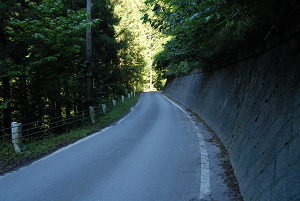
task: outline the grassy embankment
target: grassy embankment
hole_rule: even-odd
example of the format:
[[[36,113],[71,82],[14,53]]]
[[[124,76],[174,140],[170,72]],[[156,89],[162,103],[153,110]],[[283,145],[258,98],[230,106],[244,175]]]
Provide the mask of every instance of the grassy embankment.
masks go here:
[[[0,146],[0,175],[8,172],[27,164],[31,162],[55,151],[63,147],[73,143],[85,137],[94,133],[100,129],[110,124],[119,119],[127,113],[129,112],[131,107],[137,103],[139,96],[138,94],[130,99],[125,98],[124,104],[121,102],[117,104],[117,107],[113,108],[107,113],[103,115],[97,119],[95,124],[93,126],[89,123],[83,127],[75,128],[66,133],[57,136],[53,135],[46,138],[47,139],[38,140],[27,143],[20,146],[23,150],[21,153],[15,153],[14,147],[12,143],[8,143],[7,146]]]

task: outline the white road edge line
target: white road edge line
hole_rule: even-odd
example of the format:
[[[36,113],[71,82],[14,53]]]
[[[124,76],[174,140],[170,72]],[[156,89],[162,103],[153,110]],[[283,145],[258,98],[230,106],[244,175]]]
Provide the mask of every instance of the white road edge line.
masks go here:
[[[137,104],[130,108],[130,112],[116,123],[117,124],[121,123],[125,118],[127,118],[131,111],[132,112],[133,111],[135,106],[136,106],[140,103],[139,99],[140,101],[140,96],[137,103]]]
[[[97,132],[78,141],[74,143],[60,149],[54,152],[49,155],[42,158],[32,163],[33,164],[38,163],[38,162],[43,160],[56,154],[69,148],[73,146],[89,139],[103,132],[104,132],[112,127],[113,126],[108,126],[110,127],[107,127],[98,132]],[[1,176],[0,177],[0,178],[6,176],[6,175],[14,173],[15,171],[12,171],[12,172],[5,174]],[[26,167],[22,167],[19,169],[25,168],[28,166],[24,166]],[[18,170],[20,169],[16,170],[17,171],[20,171]]]
[[[58,153],[75,145],[87,140],[103,132],[104,132],[109,129],[113,127],[114,126],[109,126],[101,130],[100,131],[93,134],[84,138],[83,138],[80,140],[74,143],[60,149],[45,157],[40,159],[39,160],[34,162],[33,164],[44,159],[49,157]],[[116,123],[118,124],[126,118],[129,114],[129,113],[118,122]],[[132,112],[133,108],[133,107],[131,107],[130,109]]]
[[[110,127],[107,127],[98,132],[95,133],[89,136],[85,137],[80,140],[78,140],[78,141],[68,145],[68,146],[62,148],[54,152],[47,156],[40,159],[39,160],[32,163],[33,164],[43,160],[54,155],[58,153],[74,146],[91,138],[99,134],[104,132],[112,127],[113,126],[108,126]]]
[[[73,146],[89,139],[103,132],[104,132],[114,126],[109,126],[105,128],[100,131],[95,133],[91,135],[81,139],[76,142],[71,144],[56,151],[47,156],[40,159],[32,163],[33,164],[43,160],[60,152],[72,147]],[[129,114],[128,112],[128,114],[117,122],[117,124],[118,124],[124,120]],[[130,109],[132,112],[133,108],[133,107],[131,107]],[[14,171],[11,172],[7,174],[10,174],[14,172]],[[6,174],[2,176],[0,176],[1,177],[2,177],[6,175]],[[19,169],[25,168],[23,167]]]
[[[127,117],[133,109],[131,106],[130,112],[116,123],[117,124],[121,123],[126,117],[127,119]]]
[[[163,98],[164,97],[174,105],[180,109],[186,115],[193,125],[199,139],[200,149],[201,162],[200,167],[201,172],[200,189],[199,199],[202,199],[210,194],[210,177],[209,162],[207,148],[203,139],[203,137],[199,129],[196,125],[196,123],[187,112],[178,105],[171,100],[165,96],[163,94]]]

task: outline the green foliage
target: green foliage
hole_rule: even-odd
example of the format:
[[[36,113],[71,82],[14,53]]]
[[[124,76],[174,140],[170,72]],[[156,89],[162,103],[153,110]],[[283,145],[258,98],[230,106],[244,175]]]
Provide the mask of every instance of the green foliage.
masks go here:
[[[121,48],[118,53],[120,60],[119,66],[122,70],[123,82],[128,90],[131,91],[133,90],[133,84],[136,88],[145,89],[143,88],[150,89],[150,65],[156,52],[160,51],[162,48],[161,44],[166,41],[166,37],[162,34],[156,31],[148,24],[142,24],[140,20],[142,13],[140,10],[142,10],[146,7],[140,1],[134,0],[118,0],[114,2],[116,6],[114,13],[120,20],[119,24],[115,26],[117,38],[121,46]],[[158,77],[156,75],[153,71],[153,84]]]
[[[101,100],[101,98],[108,98],[113,92],[115,96],[121,96],[124,92],[120,90],[121,84],[124,89],[123,81],[123,77],[122,72],[119,66],[120,61],[118,55],[118,51],[120,50],[121,46],[116,39],[117,32],[114,27],[118,24],[120,20],[114,15],[115,5],[110,1],[100,0],[98,1],[94,1],[93,18],[101,18],[103,21],[97,24],[93,29],[93,51],[94,71],[93,75],[94,81],[94,94],[101,94],[98,98],[93,99],[97,102]]]
[[[9,103],[13,100],[9,99],[7,100],[4,101],[4,103],[2,99],[1,103],[2,101],[3,103],[0,104],[0,109],[7,109],[8,105],[8,103]],[[0,116],[0,119],[3,119],[4,115],[2,113]]]
[[[180,72],[185,73],[186,73],[191,69],[189,63],[186,61],[181,61],[179,65],[177,67],[176,63],[174,66],[169,66],[169,68],[167,68],[171,71],[169,72],[174,72],[176,75],[180,73]]]
[[[86,19],[89,14],[85,11],[86,1],[82,0],[75,1],[71,0],[47,0],[43,1],[5,0],[0,2],[0,117],[0,128],[9,128],[12,121],[21,122],[25,124],[51,118],[64,116],[88,108],[86,97],[86,81],[87,75],[86,70],[87,62],[85,56],[85,31],[88,26],[93,25],[92,33],[93,43],[93,64],[94,68],[92,73],[94,101],[95,105],[104,99],[117,97],[138,88],[149,88],[149,73],[150,63],[153,59],[151,54],[150,35],[155,35],[152,42],[153,55],[162,49],[161,44],[165,39],[149,25],[140,23],[141,11],[145,6],[137,0],[102,0],[94,1],[92,16],[95,20],[91,23]],[[162,86],[161,74],[153,72],[153,83],[157,86]],[[60,127],[54,119],[50,127]],[[58,133],[63,132],[53,129]],[[3,131],[0,136],[5,135]]]
[[[30,46],[29,51],[29,56],[31,60],[30,64],[33,66],[49,65],[57,61],[59,56],[70,57],[73,55],[80,52],[80,46],[76,44],[77,41],[81,41],[85,40],[80,36],[85,32],[88,27],[93,25],[99,21],[99,19],[95,19],[92,23],[87,20],[88,13],[84,9],[77,11],[68,10],[65,17],[62,11],[63,5],[61,1],[57,1],[45,0],[39,5],[33,2],[27,1],[36,15],[36,19],[30,18],[23,20],[19,20],[15,18],[12,18],[9,24],[14,27],[6,32],[12,35],[12,40],[26,42]]]
[[[299,14],[299,9],[293,8],[294,1],[274,0],[259,1],[257,0],[252,1],[244,0],[187,0],[147,0],[148,9],[144,10],[145,15],[141,19],[145,23],[150,22],[151,26],[166,34],[173,36],[172,40],[165,44],[165,51],[162,56],[156,56],[158,68],[164,68],[170,70],[169,74],[177,74],[180,72],[184,72],[186,68],[182,68],[182,62],[188,62],[190,67],[205,67],[214,62],[226,59],[235,55],[239,50],[242,45],[246,43],[261,42],[267,37],[272,28],[277,27],[285,22],[294,12]],[[167,65],[163,60],[169,61]],[[155,14],[151,17],[151,11]]]
[[[9,99],[5,101],[0,105],[0,109],[1,109],[5,108],[6,110],[8,103],[12,101],[13,100]]]
[[[4,34],[4,43],[0,45],[0,106],[6,101],[11,100],[6,107],[0,108],[0,111],[3,116],[3,121],[0,121],[0,127],[10,127],[10,121],[16,121],[24,123],[29,123],[35,121],[39,121],[45,118],[60,116],[64,113],[68,115],[71,111],[82,110],[84,106],[86,86],[85,82],[86,72],[86,65],[82,51],[85,44],[85,34],[87,27],[97,25],[100,20],[96,19],[90,22],[86,19],[89,15],[86,10],[76,7],[75,11],[62,4],[62,1],[57,1],[45,0],[38,3],[29,1],[16,1],[10,1],[11,4],[15,5],[15,9],[1,14],[0,23],[0,35],[2,30]],[[0,5],[11,5],[6,2]],[[52,126],[56,126],[55,122]]]
[[[122,82],[129,91],[131,91],[135,88],[140,87],[137,85],[142,85],[144,81],[143,76],[145,68],[149,66],[148,63],[149,54],[148,53],[147,28],[140,23],[139,22],[139,15],[140,17],[139,9],[142,5],[142,3],[138,1],[132,0],[119,0],[113,2],[116,4],[114,12],[116,17],[120,19],[119,23],[115,26],[116,34],[116,38],[119,43],[121,48],[118,52],[118,56],[120,60],[119,67],[121,69],[122,77]]]

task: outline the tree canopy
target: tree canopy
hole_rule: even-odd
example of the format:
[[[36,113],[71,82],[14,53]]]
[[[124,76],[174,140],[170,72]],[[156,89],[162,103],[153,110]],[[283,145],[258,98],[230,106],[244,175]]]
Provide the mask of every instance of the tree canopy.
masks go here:
[[[25,123],[38,122],[44,119],[50,119],[75,114],[80,115],[89,107],[86,92],[87,84],[87,77],[92,76],[93,84],[93,96],[94,104],[101,104],[103,100],[117,98],[135,89],[150,88],[149,81],[149,71],[151,56],[151,45],[149,35],[158,34],[150,25],[140,23],[140,19],[143,15],[140,10],[146,7],[143,3],[135,0],[99,0],[93,2],[92,23],[86,19],[91,14],[86,11],[86,0],[75,1],[71,0],[5,0],[0,2],[0,128],[9,128],[12,121]],[[85,38],[85,33],[88,26],[93,26],[92,32],[93,50],[93,71],[91,75],[87,75],[87,64]],[[152,42],[152,55],[162,48],[161,43],[163,39],[159,36],[154,38]],[[154,73],[154,86],[162,87],[160,74]],[[59,126],[55,119],[51,125],[54,127]]]
[[[285,25],[298,16],[299,18],[299,2],[293,0],[289,1],[281,0],[266,0],[262,1],[256,0],[178,0],[148,0],[144,3],[149,7],[144,12],[142,19],[144,23],[150,23],[151,26],[173,37],[164,47],[164,51],[156,57],[157,69],[167,69],[169,75],[175,75],[188,72],[192,68],[199,67],[206,68],[212,63],[229,58],[233,58],[245,43],[249,46],[253,43],[261,43],[272,34],[280,34],[284,29]]]

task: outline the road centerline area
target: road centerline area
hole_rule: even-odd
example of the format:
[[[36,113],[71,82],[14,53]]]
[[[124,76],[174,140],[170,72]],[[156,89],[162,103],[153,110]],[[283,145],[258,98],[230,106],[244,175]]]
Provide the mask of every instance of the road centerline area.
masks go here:
[[[142,93],[140,100],[129,114],[116,123],[83,140],[81,140],[30,165],[0,177],[0,200],[93,200],[106,201],[165,200],[179,201],[200,200],[209,200],[212,192],[208,151],[201,134],[205,131],[200,130],[186,111],[167,99],[159,92]]]

